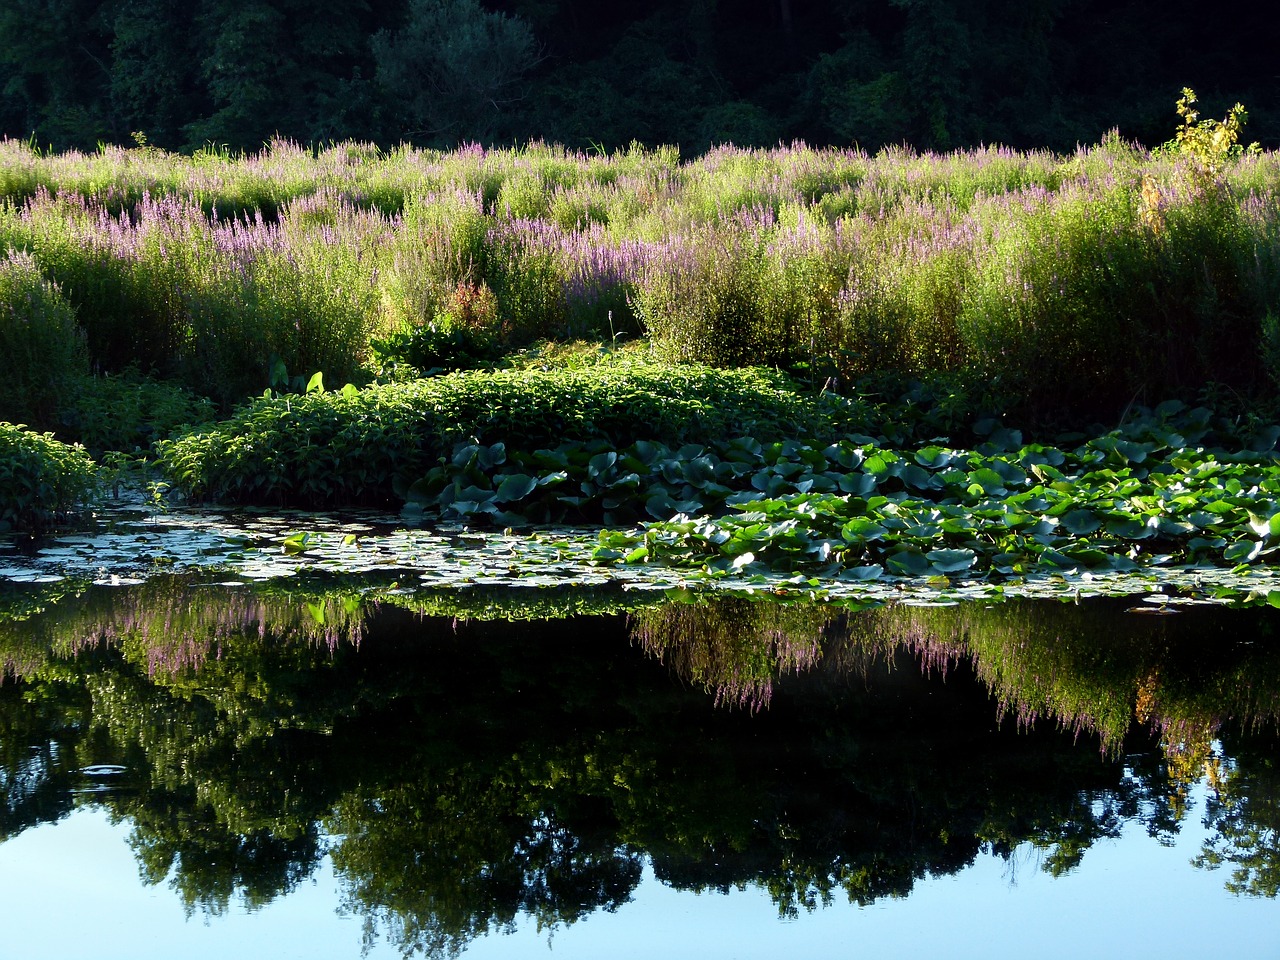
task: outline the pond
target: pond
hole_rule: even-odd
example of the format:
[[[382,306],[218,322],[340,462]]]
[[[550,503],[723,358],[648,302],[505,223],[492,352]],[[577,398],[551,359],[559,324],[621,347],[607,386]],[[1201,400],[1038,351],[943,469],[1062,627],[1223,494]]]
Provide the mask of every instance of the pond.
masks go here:
[[[111,532],[5,557],[10,580],[0,595],[0,911],[7,949],[26,957],[221,957],[262,952],[281,957],[813,955],[836,946],[866,956],[1190,956],[1275,957],[1280,950],[1279,609],[1180,602],[1180,592],[1077,599],[1081,583],[1043,587],[1065,599],[993,597],[939,607],[901,585],[899,602],[762,590],[717,596],[605,578],[570,588],[510,587],[492,542],[480,549],[490,579],[441,592],[422,576],[408,587],[404,559],[355,571],[296,564],[280,575],[174,561],[104,574]],[[253,565],[251,537],[220,529],[201,550],[216,556],[230,538]],[[317,554],[281,547],[279,529],[271,555],[289,562]],[[435,550],[468,549],[464,538],[432,534]]]

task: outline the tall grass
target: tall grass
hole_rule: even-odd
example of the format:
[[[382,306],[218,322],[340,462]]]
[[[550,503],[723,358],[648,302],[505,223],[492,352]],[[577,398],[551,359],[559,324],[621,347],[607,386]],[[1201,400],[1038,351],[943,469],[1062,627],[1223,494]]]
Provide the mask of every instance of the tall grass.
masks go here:
[[[64,398],[76,380],[88,373],[88,359],[74,311],[58,289],[43,277],[31,256],[10,251],[0,261],[0,356],[4,357],[4,372],[0,379],[0,420],[44,426],[51,424]]]
[[[1067,157],[995,147],[939,155],[897,148],[877,154],[794,145],[768,150],[719,149],[686,162],[671,148],[587,155],[536,142],[518,150],[382,151],[358,143],[309,150],[279,141],[259,155],[179,157],[148,149],[43,156],[12,140],[0,143],[0,245],[26,252],[74,307],[94,362],[108,371],[139,363],[227,402],[262,389],[277,358],[295,375],[323,370],[329,383],[359,377],[372,338],[418,330],[477,329],[507,348],[533,340],[643,333],[664,357],[720,364],[807,365],[837,382],[885,371],[916,377],[944,373],[996,384],[1034,413],[1058,406],[1099,411],[1220,381],[1240,390],[1270,389],[1264,357],[1280,312],[1280,162],[1275,154],[1243,155],[1207,177],[1186,158],[1146,151],[1112,135]]]

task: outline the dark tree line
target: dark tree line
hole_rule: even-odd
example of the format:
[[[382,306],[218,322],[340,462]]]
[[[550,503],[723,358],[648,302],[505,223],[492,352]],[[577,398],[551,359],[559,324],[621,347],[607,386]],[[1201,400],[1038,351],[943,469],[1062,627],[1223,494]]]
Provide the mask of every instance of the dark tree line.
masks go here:
[[[58,148],[128,142],[136,132],[165,149],[192,149],[210,143],[254,150],[275,134],[310,144],[346,138],[447,147],[466,140],[509,145],[537,137],[581,148],[676,142],[689,154],[718,142],[766,146],[794,138],[873,149],[892,142],[942,150],[985,142],[1068,149],[1118,126],[1124,135],[1153,145],[1169,138],[1176,120],[1171,107],[1183,85],[1197,88],[1208,116],[1241,99],[1253,115],[1248,135],[1272,147],[1280,140],[1280,78],[1273,66],[1276,24],[1206,22],[1203,4],[1172,0],[1158,5],[1128,0],[566,0],[6,0],[0,7],[0,131]]]

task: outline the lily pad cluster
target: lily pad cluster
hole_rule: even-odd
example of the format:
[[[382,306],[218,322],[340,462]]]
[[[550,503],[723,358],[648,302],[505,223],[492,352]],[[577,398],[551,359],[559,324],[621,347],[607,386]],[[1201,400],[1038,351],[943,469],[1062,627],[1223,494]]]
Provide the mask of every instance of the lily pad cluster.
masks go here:
[[[631,563],[650,561],[697,567],[716,575],[767,568],[855,578],[1019,576],[1036,571],[1133,570],[1149,565],[1195,564],[1232,565],[1269,560],[1280,546],[1280,461],[1274,450],[1231,453],[1184,446],[1173,432],[1138,440],[1115,432],[1070,449],[1033,444],[998,451],[992,443],[971,451],[931,445],[904,452],[846,440],[820,449],[793,442],[770,449],[747,477],[750,488],[723,498],[727,516],[690,509],[632,530],[603,531],[595,559]],[[1010,431],[1005,442],[1022,440]]]

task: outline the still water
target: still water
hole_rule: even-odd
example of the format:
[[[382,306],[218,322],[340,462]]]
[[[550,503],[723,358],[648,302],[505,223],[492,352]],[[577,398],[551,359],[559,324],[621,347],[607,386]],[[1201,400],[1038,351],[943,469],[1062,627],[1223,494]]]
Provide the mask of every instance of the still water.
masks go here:
[[[0,955],[28,957],[562,957],[993,956],[1280,957],[1280,740],[1280,610],[1197,607],[1144,615],[1133,599],[931,607],[846,605],[509,591],[442,598],[361,594],[322,585],[230,588],[174,577],[117,587],[28,586],[0,603]]]

